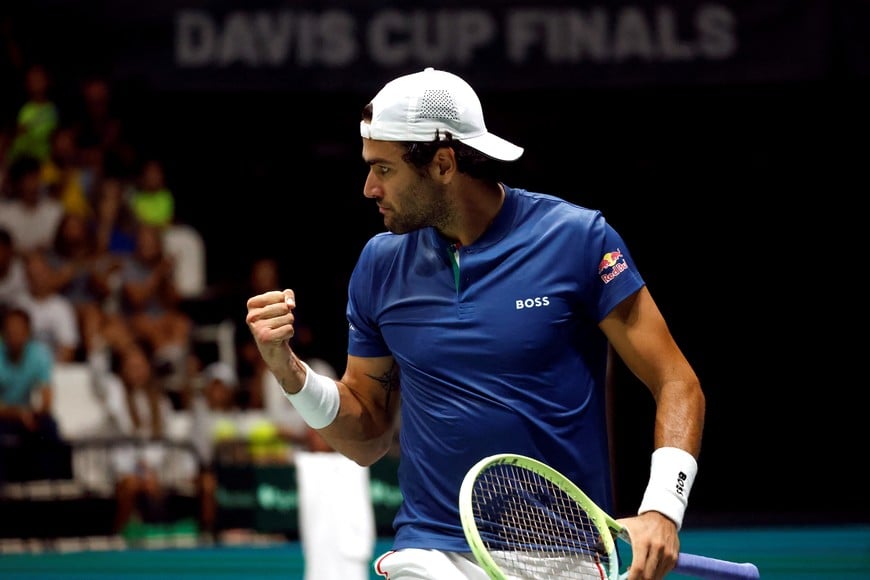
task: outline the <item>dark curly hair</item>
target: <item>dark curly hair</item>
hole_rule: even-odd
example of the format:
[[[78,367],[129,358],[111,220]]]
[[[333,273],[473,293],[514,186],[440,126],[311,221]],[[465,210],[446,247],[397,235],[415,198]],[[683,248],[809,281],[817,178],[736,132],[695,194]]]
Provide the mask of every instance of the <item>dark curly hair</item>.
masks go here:
[[[453,138],[449,131],[444,134],[437,132],[431,141],[422,142],[418,141],[403,141],[397,142],[405,148],[402,159],[416,169],[419,173],[423,173],[425,169],[432,161],[436,153],[440,148],[449,147],[454,150],[459,171],[473,178],[485,181],[499,181],[499,176],[504,170],[505,162],[493,158]],[[371,122],[373,115],[372,103],[368,103],[363,109],[361,118],[365,122]]]

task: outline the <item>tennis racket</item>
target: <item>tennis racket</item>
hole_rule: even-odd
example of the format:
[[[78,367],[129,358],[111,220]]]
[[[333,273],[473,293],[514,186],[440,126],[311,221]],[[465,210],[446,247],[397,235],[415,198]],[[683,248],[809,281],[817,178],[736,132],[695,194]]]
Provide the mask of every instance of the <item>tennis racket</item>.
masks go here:
[[[627,531],[584,494],[581,489],[558,471],[532,458],[514,454],[497,454],[482,459],[467,472],[460,489],[459,504],[462,527],[475,558],[493,580],[572,579],[588,578],[618,580],[628,575],[621,573],[615,537],[631,544]],[[760,578],[755,564],[734,562],[680,552],[674,572],[708,580]]]

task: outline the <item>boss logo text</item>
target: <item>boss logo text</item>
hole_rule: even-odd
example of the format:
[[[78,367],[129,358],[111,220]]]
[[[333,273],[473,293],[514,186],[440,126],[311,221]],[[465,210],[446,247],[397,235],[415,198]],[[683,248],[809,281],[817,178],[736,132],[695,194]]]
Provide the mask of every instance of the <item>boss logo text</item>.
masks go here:
[[[522,300],[516,300],[516,309],[518,310],[526,308],[531,308],[548,306],[550,304],[549,297],[545,296],[543,297],[539,297],[529,298]]]

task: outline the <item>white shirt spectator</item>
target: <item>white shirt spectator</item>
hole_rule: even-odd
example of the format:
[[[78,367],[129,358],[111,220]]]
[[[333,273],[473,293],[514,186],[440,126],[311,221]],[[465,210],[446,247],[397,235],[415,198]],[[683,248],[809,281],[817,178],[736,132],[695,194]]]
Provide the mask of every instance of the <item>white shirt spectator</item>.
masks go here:
[[[18,200],[13,200],[0,201],[0,225],[9,231],[13,239],[16,250],[20,252],[28,252],[33,250],[50,248],[53,242],[56,231],[64,212],[63,207],[58,201],[50,199],[43,200],[35,206],[28,206]]]
[[[24,266],[22,260],[17,257],[12,258],[7,272],[5,276],[0,276],[0,304],[10,305],[14,303],[23,295],[28,292],[28,286]]]
[[[79,347],[81,338],[75,311],[70,301],[62,295],[57,294],[38,299],[26,294],[19,297],[17,303],[30,312],[33,336],[48,345],[56,353],[61,347],[75,350]]]

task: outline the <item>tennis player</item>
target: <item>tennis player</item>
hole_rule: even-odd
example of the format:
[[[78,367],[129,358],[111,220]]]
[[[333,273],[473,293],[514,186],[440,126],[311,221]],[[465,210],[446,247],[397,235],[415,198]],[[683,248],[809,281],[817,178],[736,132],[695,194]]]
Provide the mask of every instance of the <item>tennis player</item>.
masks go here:
[[[371,238],[363,249],[350,279],[346,312],[349,325],[347,368],[339,381],[314,373],[290,348],[296,304],[293,289],[274,290],[248,299],[247,322],[262,356],[296,409],[334,448],[362,465],[370,465],[386,454],[401,418],[399,479],[404,501],[396,516],[393,549],[375,561],[377,572],[391,580],[416,579],[487,578],[474,561],[459,521],[458,494],[465,471],[484,456],[505,451],[537,458],[568,476],[608,513],[612,505],[605,404],[605,378],[609,343],[657,402],[649,482],[637,514],[620,520],[632,537],[631,579],[660,579],[674,567],[679,549],[679,532],[696,472],[706,403],[696,374],[674,340],[625,243],[601,213],[546,194],[511,187],[497,179],[505,164],[521,157],[523,149],[487,131],[478,95],[466,81],[450,73],[429,68],[388,82],[364,109],[360,126],[363,161],[370,167],[362,193],[377,204],[387,230]]]

